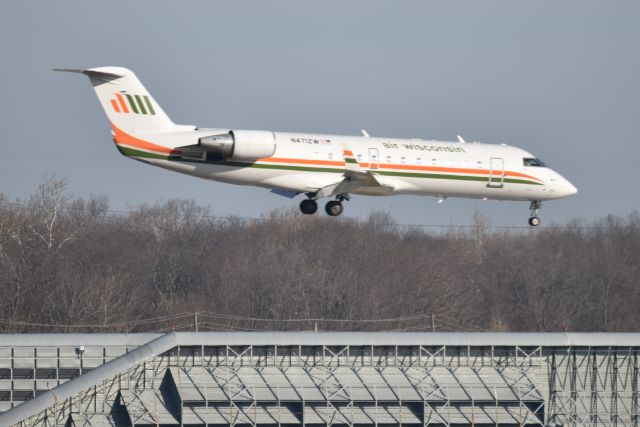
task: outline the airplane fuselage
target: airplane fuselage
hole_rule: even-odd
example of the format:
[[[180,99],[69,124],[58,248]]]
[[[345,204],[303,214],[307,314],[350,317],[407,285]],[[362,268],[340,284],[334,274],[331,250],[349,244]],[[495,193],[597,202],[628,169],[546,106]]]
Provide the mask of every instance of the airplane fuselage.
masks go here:
[[[312,193],[343,178],[346,166],[342,147],[349,146],[362,169],[373,174],[385,186],[360,187],[351,193],[373,196],[404,195],[421,195],[441,197],[458,197],[524,201],[543,201],[565,197],[575,193],[575,187],[556,172],[545,166],[527,166],[524,159],[536,159],[533,155],[515,146],[423,140],[274,132],[276,150],[272,156],[251,161],[241,161],[229,159],[207,159],[206,152],[185,152],[180,147],[195,143],[199,137],[228,132],[228,129],[202,129],[187,133],[176,133],[172,141],[171,134],[163,135],[163,146],[173,148],[172,152],[160,152],[129,145],[116,141],[119,147],[142,150],[134,155],[126,150],[120,150],[125,154],[163,168],[207,179],[239,185],[249,185],[301,193]],[[150,139],[157,140],[157,136],[149,135]]]

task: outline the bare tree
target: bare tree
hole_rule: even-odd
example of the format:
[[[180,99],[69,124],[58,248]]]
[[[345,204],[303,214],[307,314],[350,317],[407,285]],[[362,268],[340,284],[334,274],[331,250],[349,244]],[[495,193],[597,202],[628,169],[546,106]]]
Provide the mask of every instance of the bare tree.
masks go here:
[[[214,217],[209,209],[187,200],[171,200],[162,204],[136,206],[124,213],[109,211],[107,198],[74,199],[66,192],[64,181],[53,177],[46,179],[29,199],[11,202],[0,194],[0,327],[5,331],[37,330],[45,325],[59,325],[51,330],[109,330],[131,326],[135,330],[169,327],[166,323],[137,324],[142,319],[176,315],[184,312],[207,311],[209,328],[272,329],[309,328],[370,330],[375,329],[430,330],[433,314],[439,330],[554,331],[566,326],[573,330],[631,331],[640,328],[640,317],[636,308],[640,300],[640,216],[637,212],[625,217],[610,216],[590,223],[574,221],[564,226],[530,230],[504,230],[491,227],[490,218],[474,214],[472,228],[428,229],[400,226],[386,213],[375,213],[365,220],[302,216],[294,210],[269,213],[258,221]],[[338,322],[334,319],[399,319],[385,322]],[[305,323],[290,320],[313,319]]]

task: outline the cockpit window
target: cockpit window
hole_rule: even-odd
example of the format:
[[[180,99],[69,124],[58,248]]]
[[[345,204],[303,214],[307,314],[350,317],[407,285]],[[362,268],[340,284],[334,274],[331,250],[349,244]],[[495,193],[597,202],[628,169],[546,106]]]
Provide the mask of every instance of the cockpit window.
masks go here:
[[[524,166],[541,167],[545,167],[546,165],[540,160],[536,158],[524,158],[523,160],[524,162]]]

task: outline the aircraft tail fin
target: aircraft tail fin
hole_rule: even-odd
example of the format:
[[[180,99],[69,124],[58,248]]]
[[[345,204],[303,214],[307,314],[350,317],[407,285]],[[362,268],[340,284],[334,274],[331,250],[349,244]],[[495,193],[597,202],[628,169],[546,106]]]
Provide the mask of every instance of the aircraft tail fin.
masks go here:
[[[112,126],[128,134],[161,133],[182,130],[193,130],[194,126],[181,126],[174,124],[145,88],[133,72],[125,68],[117,67],[100,67],[90,69],[64,68],[52,69],[55,71],[80,73],[88,76],[99,100]]]

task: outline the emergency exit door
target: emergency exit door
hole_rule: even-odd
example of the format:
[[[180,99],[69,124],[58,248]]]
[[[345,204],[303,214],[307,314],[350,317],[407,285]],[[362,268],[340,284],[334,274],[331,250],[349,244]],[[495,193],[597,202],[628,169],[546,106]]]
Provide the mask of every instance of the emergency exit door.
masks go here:
[[[490,166],[489,177],[487,187],[498,188],[502,188],[504,184],[504,178],[505,174],[504,167],[504,160],[501,158],[490,158]]]

